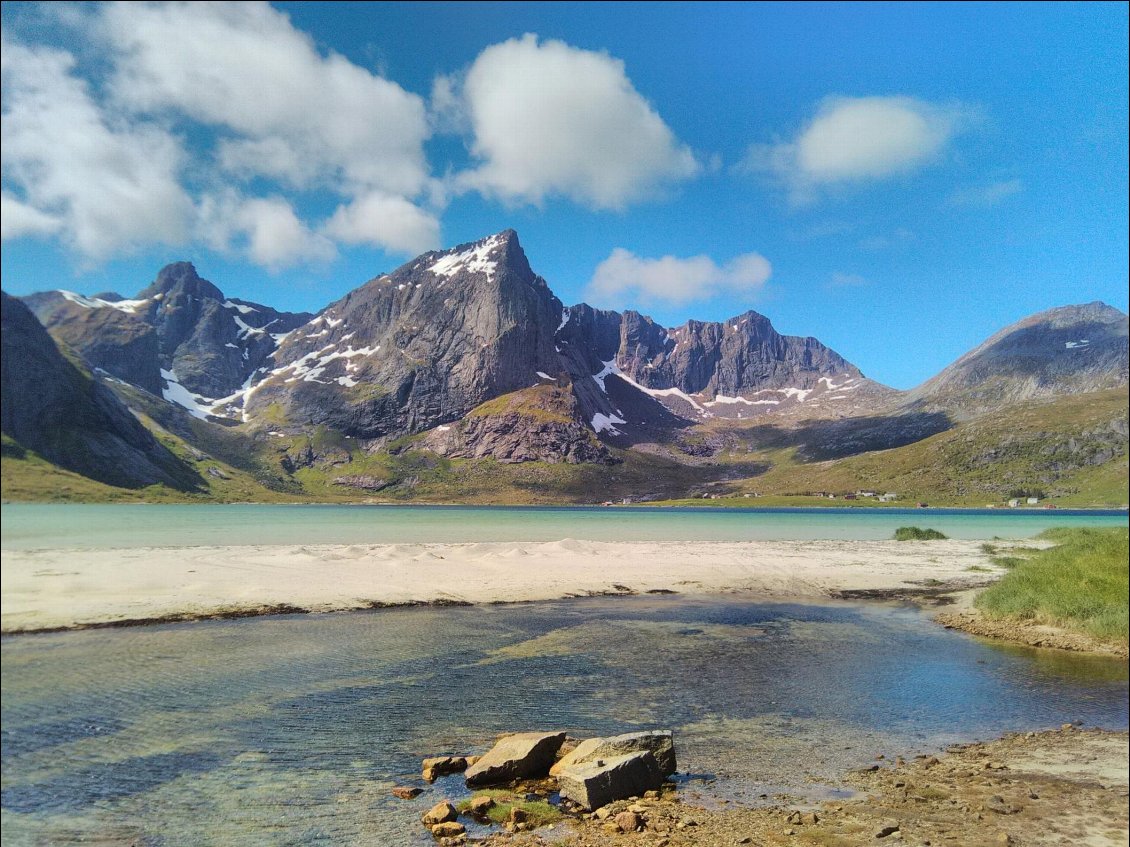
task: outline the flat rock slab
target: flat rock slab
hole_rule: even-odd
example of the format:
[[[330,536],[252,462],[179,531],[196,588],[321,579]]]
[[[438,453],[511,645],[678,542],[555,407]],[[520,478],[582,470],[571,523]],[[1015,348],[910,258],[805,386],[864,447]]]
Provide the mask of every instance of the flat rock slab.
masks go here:
[[[565,732],[551,733],[528,732],[504,736],[497,741],[494,747],[467,769],[465,776],[467,787],[473,787],[504,783],[523,778],[538,778],[546,776],[565,738]]]
[[[550,775],[557,776],[565,769],[574,765],[593,762],[599,759],[607,760],[630,753],[645,751],[651,752],[662,774],[667,775],[675,773],[677,766],[672,732],[664,730],[636,732],[609,737],[588,739],[583,741],[574,749],[561,758],[550,770]]]
[[[651,751],[643,750],[614,757],[575,764],[559,770],[557,777],[560,794],[588,810],[594,810],[616,800],[641,795],[662,785],[665,777]]]

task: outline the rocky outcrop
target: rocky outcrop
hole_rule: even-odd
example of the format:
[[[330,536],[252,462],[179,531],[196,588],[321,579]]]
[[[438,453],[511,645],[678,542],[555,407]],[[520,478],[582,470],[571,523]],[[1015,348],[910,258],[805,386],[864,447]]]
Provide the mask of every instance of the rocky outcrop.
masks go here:
[[[446,251],[427,253],[391,273],[377,277],[326,308],[309,326],[287,338],[275,356],[275,368],[257,387],[248,407],[253,418],[273,405],[291,427],[324,425],[349,435],[365,438],[420,432],[458,419],[487,400],[540,383],[539,371],[552,378],[562,371],[553,346],[553,334],[562,310],[545,281],[533,273],[513,230]]]
[[[1130,346],[1127,315],[1103,303],[1061,307],[1034,314],[1002,330],[907,395],[910,405],[947,410],[957,418],[969,418],[1025,401],[1098,391],[1128,385]]]
[[[504,783],[523,778],[536,778],[546,776],[565,738],[565,732],[551,733],[526,732],[502,736],[491,749],[466,770],[465,778],[468,788]]]
[[[600,758],[564,768],[557,775],[558,786],[562,797],[572,801],[584,809],[593,810],[619,799],[642,795],[647,791],[657,789],[664,781],[665,777],[652,753],[646,750],[606,758]]]
[[[164,447],[106,387],[67,359],[26,305],[2,292],[2,399],[0,405],[3,432],[25,449],[31,450],[61,467],[111,485],[134,488],[160,483],[183,491],[205,487],[198,474]]]
[[[474,409],[460,421],[434,428],[419,445],[442,456],[462,458],[493,458],[502,463],[526,462],[614,464],[618,462],[590,428],[578,419],[578,401],[568,389],[546,385],[502,396]]]
[[[646,751],[651,753],[661,774],[665,776],[675,773],[677,766],[672,731],[644,731],[603,738],[586,739],[556,762],[550,770],[551,775],[556,776],[570,767],[593,762],[599,759],[610,759],[631,753]]]

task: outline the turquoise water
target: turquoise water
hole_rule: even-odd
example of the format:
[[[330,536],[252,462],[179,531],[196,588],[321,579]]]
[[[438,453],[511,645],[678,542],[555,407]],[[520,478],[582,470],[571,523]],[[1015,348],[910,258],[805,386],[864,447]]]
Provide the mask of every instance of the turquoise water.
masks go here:
[[[90,843],[165,847],[289,845],[424,845],[433,843],[418,822],[420,813],[442,798],[465,795],[458,777],[442,780],[414,801],[397,801],[388,794],[394,784],[419,784],[419,759],[432,754],[482,752],[497,732],[558,727],[579,736],[663,727],[675,729],[682,792],[756,803],[760,794],[781,791],[807,798],[832,796],[843,771],[886,757],[937,750],[948,743],[1076,721],[1113,728],[1127,727],[1127,666],[1122,662],[991,645],[937,627],[916,610],[863,604],[762,605],[728,598],[590,598],[524,605],[283,617],[6,638],[1,641],[3,786],[0,813],[4,847]]]
[[[831,509],[615,508],[275,505],[54,505],[4,504],[1,509],[0,547],[7,550],[71,547],[94,548],[224,545],[518,541],[554,541],[566,538],[600,541],[872,540],[891,538],[896,528],[909,524],[932,527],[955,539],[1028,538],[1050,527],[1087,525],[1127,526],[1127,513],[1055,510]]]

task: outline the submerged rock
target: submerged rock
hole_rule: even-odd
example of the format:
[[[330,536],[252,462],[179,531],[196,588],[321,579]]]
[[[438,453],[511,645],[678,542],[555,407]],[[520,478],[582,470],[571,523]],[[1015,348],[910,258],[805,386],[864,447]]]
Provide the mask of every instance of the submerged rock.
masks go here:
[[[656,789],[663,783],[665,776],[653,754],[648,749],[590,762],[577,763],[561,769],[557,775],[559,790],[562,797],[568,799],[589,810],[597,809],[619,799],[642,795],[646,791]]]
[[[527,732],[504,736],[497,741],[493,748],[475,762],[466,772],[466,784],[471,787],[509,782],[517,779],[542,777],[547,774],[565,738],[565,732],[551,733]]]
[[[413,799],[422,793],[422,789],[417,787],[396,786],[391,789],[392,795],[400,799]]]
[[[442,756],[423,759],[422,765],[422,776],[426,781],[431,782],[442,776],[465,771],[475,761],[475,757]]]

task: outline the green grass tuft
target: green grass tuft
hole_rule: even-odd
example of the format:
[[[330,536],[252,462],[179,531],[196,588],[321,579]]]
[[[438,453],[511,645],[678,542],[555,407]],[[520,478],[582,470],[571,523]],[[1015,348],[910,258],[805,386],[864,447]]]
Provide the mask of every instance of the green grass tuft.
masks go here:
[[[459,814],[468,814],[471,802],[474,797],[489,796],[495,801],[487,814],[488,819],[495,824],[502,824],[510,819],[511,810],[516,807],[526,812],[527,820],[536,827],[543,827],[561,820],[564,816],[557,807],[544,800],[525,800],[504,789],[488,789],[479,791],[471,798],[460,802],[456,807]]]
[[[1130,533],[1129,529],[1062,528],[1045,531],[1040,537],[1057,542],[1055,547],[1031,551],[1026,558],[999,557],[995,561],[1011,568],[1010,572],[978,597],[976,605],[990,617],[1032,620],[1082,632],[1100,639],[1126,642],[1128,634],[1128,557],[1130,553]]]
[[[931,528],[920,528],[916,526],[906,526],[897,528],[895,532],[894,538],[899,541],[916,540],[943,540],[947,538],[944,534]]]

